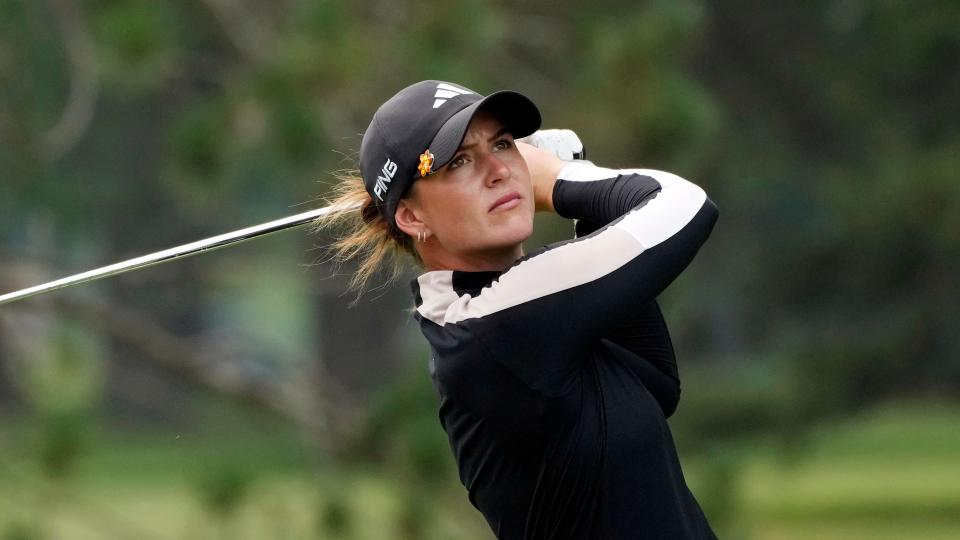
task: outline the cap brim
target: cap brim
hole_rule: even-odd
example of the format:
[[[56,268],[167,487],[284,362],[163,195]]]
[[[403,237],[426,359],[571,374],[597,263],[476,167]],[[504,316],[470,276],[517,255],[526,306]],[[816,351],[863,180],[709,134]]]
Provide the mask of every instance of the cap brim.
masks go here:
[[[454,156],[462,143],[470,123],[477,112],[482,109],[490,112],[499,119],[515,138],[521,138],[533,133],[541,126],[541,115],[535,104],[527,97],[519,93],[511,91],[498,91],[466,107],[452,116],[439,130],[428,148],[434,157],[433,165],[435,171],[446,165]]]

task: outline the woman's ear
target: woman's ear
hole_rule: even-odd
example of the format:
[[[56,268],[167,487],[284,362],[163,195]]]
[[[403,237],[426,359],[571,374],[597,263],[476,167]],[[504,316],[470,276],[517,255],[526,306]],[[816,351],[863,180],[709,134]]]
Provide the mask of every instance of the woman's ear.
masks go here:
[[[400,200],[395,211],[395,220],[398,228],[403,232],[413,238],[417,238],[418,234],[423,234],[428,228],[421,218],[419,210],[415,208],[415,204],[408,198]]]

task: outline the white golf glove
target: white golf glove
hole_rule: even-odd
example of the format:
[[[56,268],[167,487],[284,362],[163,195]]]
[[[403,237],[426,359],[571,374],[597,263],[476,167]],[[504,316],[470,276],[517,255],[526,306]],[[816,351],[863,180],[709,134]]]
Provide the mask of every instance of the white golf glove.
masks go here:
[[[585,150],[583,145],[576,133],[571,130],[565,129],[547,129],[538,131],[528,136],[517,140],[536,147],[551,151],[563,161],[581,160],[585,159]]]

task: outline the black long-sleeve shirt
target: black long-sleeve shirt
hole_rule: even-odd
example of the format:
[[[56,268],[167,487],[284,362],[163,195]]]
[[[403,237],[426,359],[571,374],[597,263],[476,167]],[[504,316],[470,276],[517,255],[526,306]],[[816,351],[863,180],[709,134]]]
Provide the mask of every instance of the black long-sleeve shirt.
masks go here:
[[[432,271],[413,281],[417,320],[432,349],[432,375],[441,399],[439,413],[471,502],[483,513],[498,539],[705,539],[716,538],[684,480],[667,421],[679,398],[679,381],[670,343],[655,298],[686,267],[710,233],[718,214],[702,189],[672,174],[650,170],[611,170],[576,161],[561,170],[552,198],[558,215],[579,220],[577,231],[590,234],[546,247],[521,259],[504,272]]]

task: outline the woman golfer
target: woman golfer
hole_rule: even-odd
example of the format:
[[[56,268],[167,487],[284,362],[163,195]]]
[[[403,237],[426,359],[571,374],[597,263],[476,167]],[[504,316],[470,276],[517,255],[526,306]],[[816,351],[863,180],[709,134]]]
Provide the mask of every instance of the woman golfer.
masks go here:
[[[538,130],[542,119],[535,105],[521,94],[504,90],[485,97],[463,87],[439,81],[422,81],[400,91],[377,110],[363,138],[360,155],[362,179],[343,182],[336,203],[363,204],[361,213],[337,213],[326,225],[354,219],[336,247],[341,256],[359,255],[362,261],[354,283],[361,286],[391,251],[410,253],[427,271],[413,282],[416,318],[432,350],[431,371],[440,399],[439,415],[471,502],[480,510],[499,539],[699,539],[715,537],[684,479],[666,419],[675,409],[679,396],[679,381],[671,342],[655,297],[681,273],[710,234],[718,212],[702,189],[673,174],[652,170],[612,170],[581,161],[562,162],[554,152],[515,141]],[[534,212],[547,210],[576,221],[577,238],[523,254],[522,243],[532,234]]]

